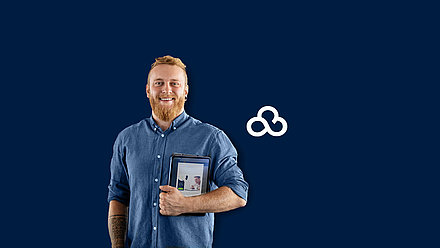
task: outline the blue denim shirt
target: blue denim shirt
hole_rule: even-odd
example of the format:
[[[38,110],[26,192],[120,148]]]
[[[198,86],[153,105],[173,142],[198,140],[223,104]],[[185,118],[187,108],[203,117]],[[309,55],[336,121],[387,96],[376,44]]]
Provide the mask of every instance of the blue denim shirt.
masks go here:
[[[168,184],[170,158],[173,153],[178,153],[207,156],[211,157],[210,185],[211,191],[222,186],[227,186],[240,197],[247,201],[248,183],[244,180],[242,172],[237,165],[237,154],[236,150],[224,132],[209,124],[204,123],[189,116],[184,112],[175,119],[167,130],[163,131],[154,121],[152,117],[143,120],[136,124],[129,126],[119,133],[113,148],[113,156],[111,162],[111,176],[109,188],[108,201],[116,200],[129,206],[129,220],[126,246],[131,248],[164,247],[211,247],[213,239],[214,213],[207,213],[202,216],[164,216],[159,213],[159,186]]]

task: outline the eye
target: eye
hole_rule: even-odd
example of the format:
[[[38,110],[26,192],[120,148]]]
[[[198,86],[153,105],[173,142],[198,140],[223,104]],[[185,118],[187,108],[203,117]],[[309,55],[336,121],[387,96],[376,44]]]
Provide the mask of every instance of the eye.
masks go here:
[[[155,86],[159,86],[163,84],[163,82],[161,81],[155,81],[154,84]]]
[[[172,86],[176,86],[176,87],[180,86],[180,82],[172,82],[171,84]]]

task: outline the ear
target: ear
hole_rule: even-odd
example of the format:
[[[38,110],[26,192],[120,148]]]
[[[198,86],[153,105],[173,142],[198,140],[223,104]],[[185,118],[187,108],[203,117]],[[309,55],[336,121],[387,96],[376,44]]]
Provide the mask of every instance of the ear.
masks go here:
[[[189,91],[189,88],[188,84],[186,84],[184,92],[185,92],[185,96],[187,96]]]
[[[147,98],[149,98],[150,94],[149,84],[147,82],[146,86],[146,90]]]

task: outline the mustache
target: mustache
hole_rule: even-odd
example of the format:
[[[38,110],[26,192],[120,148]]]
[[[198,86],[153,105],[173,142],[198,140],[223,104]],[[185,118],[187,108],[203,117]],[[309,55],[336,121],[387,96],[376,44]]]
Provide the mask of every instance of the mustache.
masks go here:
[[[162,98],[173,98],[177,99],[180,98],[176,95],[172,94],[165,94],[161,95],[159,95],[155,98],[157,99]]]

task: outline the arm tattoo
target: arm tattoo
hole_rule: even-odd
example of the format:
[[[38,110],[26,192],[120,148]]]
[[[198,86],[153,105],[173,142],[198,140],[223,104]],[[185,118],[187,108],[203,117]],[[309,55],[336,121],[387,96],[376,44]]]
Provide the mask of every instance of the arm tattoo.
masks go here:
[[[117,248],[122,248],[124,247],[125,239],[127,228],[127,216],[125,215],[113,215],[109,217],[108,221],[110,237],[112,245],[112,247]]]

